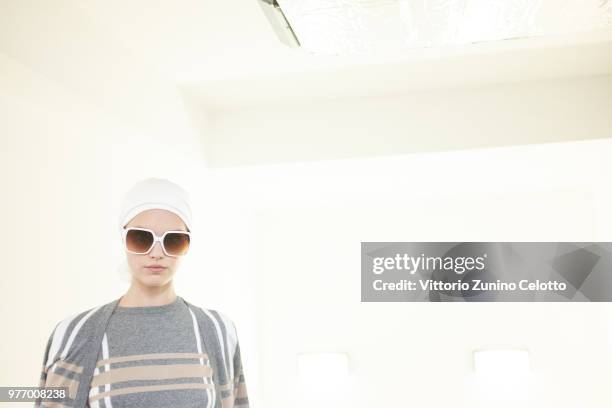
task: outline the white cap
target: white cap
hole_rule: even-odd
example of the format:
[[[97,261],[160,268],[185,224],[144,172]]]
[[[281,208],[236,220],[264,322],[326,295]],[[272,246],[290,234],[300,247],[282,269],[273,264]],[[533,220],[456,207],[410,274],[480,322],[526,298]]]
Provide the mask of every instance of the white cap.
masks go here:
[[[119,228],[121,232],[126,224],[139,213],[151,209],[164,209],[173,212],[182,219],[186,226],[188,231],[191,231],[191,218],[192,218],[189,193],[177,184],[166,179],[156,178],[148,178],[137,183],[125,194],[121,208],[119,218]]]

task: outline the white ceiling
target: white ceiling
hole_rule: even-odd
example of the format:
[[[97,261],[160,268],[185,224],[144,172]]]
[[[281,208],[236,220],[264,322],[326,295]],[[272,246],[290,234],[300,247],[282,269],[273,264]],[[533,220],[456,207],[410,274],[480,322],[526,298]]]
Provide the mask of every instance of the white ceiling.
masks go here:
[[[0,5],[0,51],[71,87],[93,93],[108,92],[108,82],[104,91],[97,89],[83,77],[95,67],[113,67],[113,59],[124,59],[136,72],[140,70],[173,86],[177,85],[210,108],[223,109],[283,101],[287,99],[313,99],[375,94],[398,93],[413,89],[612,73],[612,28],[552,38],[520,39],[442,49],[425,49],[374,59],[362,56],[341,57],[312,55],[299,49],[290,49],[279,42],[256,0],[213,1],[209,0],[169,0],[152,2],[148,0],[56,0],[49,2],[30,0],[1,0]],[[112,75],[121,76],[123,71],[117,69]]]
[[[496,83],[611,74],[612,70],[612,41],[575,43],[571,45],[535,47],[534,41],[527,40],[517,41],[513,44],[484,45],[460,48],[433,55],[411,55],[390,63],[357,61],[344,67],[322,67],[303,66],[303,71],[275,70],[254,76],[195,81],[183,84],[181,88],[209,109],[218,110],[261,106],[291,102],[325,100],[348,97],[395,95],[417,90],[476,86]]]

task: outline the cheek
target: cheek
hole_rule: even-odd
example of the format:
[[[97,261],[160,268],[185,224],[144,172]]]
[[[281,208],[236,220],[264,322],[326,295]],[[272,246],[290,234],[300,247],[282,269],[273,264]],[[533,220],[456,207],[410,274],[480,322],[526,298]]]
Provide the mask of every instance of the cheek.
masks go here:
[[[128,264],[133,268],[139,268],[144,265],[142,256],[137,255],[133,254],[128,254],[127,256]]]
[[[178,267],[180,263],[180,259],[174,258],[169,262],[169,267],[174,271],[175,271],[177,267]]]

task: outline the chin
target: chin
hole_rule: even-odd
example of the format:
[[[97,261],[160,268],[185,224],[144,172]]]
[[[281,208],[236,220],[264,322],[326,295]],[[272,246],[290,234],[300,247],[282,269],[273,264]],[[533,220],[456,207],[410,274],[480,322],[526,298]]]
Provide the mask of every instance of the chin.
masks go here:
[[[165,274],[161,275],[158,275],[142,276],[138,279],[142,285],[155,287],[162,286],[166,285],[170,280],[170,278]]]

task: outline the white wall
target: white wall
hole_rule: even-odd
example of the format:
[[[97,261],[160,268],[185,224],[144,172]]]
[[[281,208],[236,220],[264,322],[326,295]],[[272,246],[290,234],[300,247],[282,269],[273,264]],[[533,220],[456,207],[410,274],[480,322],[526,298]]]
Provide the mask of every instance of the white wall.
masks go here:
[[[220,110],[211,115],[205,149],[212,177],[227,188],[227,199],[248,214],[251,242],[245,253],[256,256],[248,268],[256,278],[258,404],[268,407],[299,406],[294,355],[306,351],[347,351],[352,356],[353,386],[346,406],[467,406],[600,407],[612,403],[605,384],[611,373],[612,327],[609,304],[498,303],[482,304],[360,304],[360,241],[610,241],[612,195],[610,154],[612,150],[612,76],[594,76],[426,91],[370,99],[362,98]],[[498,389],[495,384],[481,384],[472,377],[471,350],[485,346],[528,347],[535,375],[526,393]]]
[[[244,203],[244,211],[252,212],[253,258],[249,272],[256,275],[257,307],[258,378],[261,388],[257,406],[272,407],[298,406],[295,353],[307,351],[345,351],[350,353],[353,385],[346,406],[369,407],[387,406],[470,407],[604,407],[612,403],[607,384],[612,373],[612,308],[609,303],[360,303],[360,241],[610,241],[612,237],[612,188],[610,184],[612,139],[439,153],[212,170],[220,182],[234,186],[231,199]],[[471,350],[485,346],[527,347],[530,352],[534,377],[526,394],[480,383],[472,377]]]
[[[375,97],[357,96],[306,102],[289,95],[284,102],[269,102],[266,95],[259,106],[236,109],[219,109],[211,118],[211,131],[206,134],[206,153],[209,164],[218,167],[251,164],[375,156],[407,153],[588,139],[610,137],[610,113],[612,109],[612,75],[593,76],[456,87],[381,95]],[[362,83],[353,83],[354,88],[361,89]],[[273,93],[277,90],[271,87],[267,92]],[[449,60],[449,66],[457,62]]]

